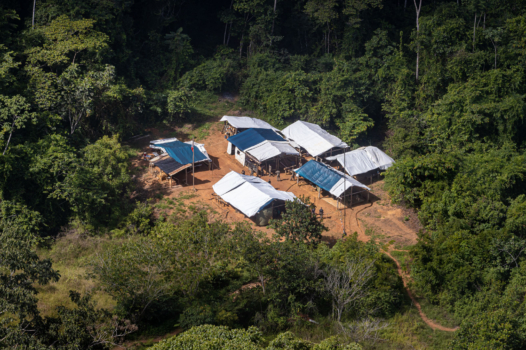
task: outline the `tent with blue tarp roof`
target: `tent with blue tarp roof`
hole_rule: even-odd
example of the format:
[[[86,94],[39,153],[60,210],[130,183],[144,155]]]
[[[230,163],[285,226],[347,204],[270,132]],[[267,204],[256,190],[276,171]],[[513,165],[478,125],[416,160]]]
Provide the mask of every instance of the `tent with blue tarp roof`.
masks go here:
[[[282,137],[272,130],[268,129],[252,128],[230,137],[228,141],[242,151],[244,151],[247,149],[266,141],[276,141],[287,142]]]
[[[163,143],[162,147],[169,156],[179,163],[183,165],[192,163],[192,152],[191,145],[180,141],[175,141],[171,142]],[[198,162],[203,161],[208,159],[199,149],[196,145],[194,148],[194,162]]]
[[[352,187],[358,187],[370,190],[370,189],[353,178],[327,165],[313,160],[311,160],[299,168],[295,170],[296,174],[308,180],[317,186],[329,192],[334,196],[339,197],[348,189]]]

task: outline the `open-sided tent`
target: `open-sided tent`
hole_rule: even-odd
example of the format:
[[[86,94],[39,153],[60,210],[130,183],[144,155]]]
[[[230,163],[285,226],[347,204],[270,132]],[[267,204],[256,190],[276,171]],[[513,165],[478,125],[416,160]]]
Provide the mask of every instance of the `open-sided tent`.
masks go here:
[[[173,138],[162,139],[150,141],[150,148],[159,150],[163,153],[167,153],[164,145],[167,144],[166,146],[170,146],[171,145],[168,145],[173,142],[180,141],[175,137]],[[212,161],[211,160],[205,148],[204,144],[194,142],[194,146],[205,156],[208,161]],[[192,142],[193,141],[188,141],[184,142],[184,143],[191,146]]]
[[[337,160],[345,169],[349,175],[353,176],[367,173],[367,172],[379,169],[381,170],[385,170],[394,164],[394,160],[378,148],[373,146],[366,147],[362,147],[347,153],[325,158],[328,160]]]
[[[225,127],[223,128],[223,132],[228,132],[232,135],[236,134],[247,129],[254,128],[264,129],[268,129],[276,131],[280,131],[276,128],[275,128],[266,122],[262,120],[256,118],[246,117],[224,116],[219,120],[225,122]]]
[[[175,141],[170,141],[154,143],[155,147],[161,150],[163,154],[150,160],[150,167],[157,167],[171,179],[175,175],[184,170],[188,173],[188,169],[192,167],[192,159],[194,164],[200,165],[204,163],[211,164],[211,160],[206,152],[203,145],[199,144],[194,144],[194,151],[192,152],[191,142],[185,143],[177,140]]]
[[[235,146],[240,150],[244,151],[265,141],[276,141],[287,142],[282,137],[272,130],[259,128],[252,128],[235,135],[228,138],[228,142]]]
[[[276,167],[279,167],[279,160],[288,157],[298,157],[299,153],[284,139],[274,131],[269,129],[251,128],[228,138],[229,143],[227,151],[230,153],[234,152],[237,160],[245,166],[247,162],[247,158],[258,166],[262,166],[264,162],[276,161]],[[293,163],[296,164],[295,160]]]
[[[273,217],[274,213],[273,209],[279,206],[283,212],[283,205],[285,201],[293,201],[295,197],[293,193],[276,190],[271,184],[257,177],[244,175],[231,171],[215,184],[213,187],[215,193],[228,203],[248,217],[254,218],[255,222],[261,225],[267,224],[269,219]]]
[[[156,148],[160,149],[181,164],[185,164],[192,163],[192,158],[191,141],[183,142],[177,140],[173,141],[155,144]],[[211,161],[205,149],[203,144],[194,143],[194,161],[195,163]]]
[[[319,126],[314,124],[303,121],[297,121],[286,128],[282,130],[283,135],[288,139],[295,142],[298,145],[307,151],[311,156],[315,157],[320,156],[334,149],[344,149],[348,147],[348,145],[337,137],[330,134]]]
[[[296,174],[306,179],[322,189],[327,191],[336,198],[340,198],[346,190],[351,190],[351,196],[352,194],[353,188],[360,188],[366,190],[370,190],[369,188],[351,177],[327,165],[313,160],[311,160],[299,168],[295,170]]]

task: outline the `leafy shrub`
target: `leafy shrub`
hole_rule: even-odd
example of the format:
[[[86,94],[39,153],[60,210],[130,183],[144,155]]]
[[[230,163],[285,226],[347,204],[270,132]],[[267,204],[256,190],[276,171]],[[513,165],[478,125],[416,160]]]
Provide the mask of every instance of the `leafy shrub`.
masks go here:
[[[215,319],[214,315],[210,306],[206,305],[195,305],[185,309],[179,318],[179,326],[185,329],[197,326],[206,325],[206,324],[210,325],[215,323]]]

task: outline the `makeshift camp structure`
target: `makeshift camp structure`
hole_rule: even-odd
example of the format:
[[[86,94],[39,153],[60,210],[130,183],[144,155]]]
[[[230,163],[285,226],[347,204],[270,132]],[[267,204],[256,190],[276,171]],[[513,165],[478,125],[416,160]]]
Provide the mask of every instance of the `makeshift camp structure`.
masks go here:
[[[257,177],[244,175],[231,171],[215,184],[213,187],[215,194],[248,217],[255,221],[257,225],[262,226],[267,225],[272,218],[279,218],[281,214],[284,210],[286,201],[293,201],[295,197],[293,193],[276,190],[271,184]]]
[[[244,166],[247,166],[258,173],[259,169],[267,168],[267,172],[272,169],[279,170],[281,167],[286,168],[297,166],[300,154],[284,139],[274,131],[269,129],[251,128],[229,138],[227,152],[230,154],[235,154],[236,159]]]
[[[179,141],[177,138],[168,138],[166,139],[162,139],[151,141],[150,142],[150,148],[159,150],[162,154],[167,154],[167,151],[164,149],[171,146],[169,145],[174,142]],[[204,144],[194,142],[194,146],[206,157],[206,160],[201,160],[200,162],[207,162],[205,161],[211,162],[211,160],[205,148]],[[192,145],[192,141],[188,141],[184,142],[184,143],[191,146]],[[166,147],[164,145],[167,144]],[[197,159],[195,162],[197,163]]]
[[[280,131],[266,122],[259,119],[247,117],[223,116],[220,121],[224,121],[224,126],[221,132],[231,136],[250,128],[268,129],[276,131]]]
[[[326,158],[328,160],[337,160],[347,172],[351,176],[366,174],[366,173],[377,170],[385,170],[394,164],[394,160],[382,151],[376,147],[369,146],[359,148],[350,152]]]
[[[156,167],[166,174],[171,183],[172,176],[177,174],[184,170],[187,178],[188,173],[188,169],[192,167],[192,160],[196,166],[207,164],[211,167],[211,161],[202,144],[194,144],[194,151],[192,152],[191,142],[184,143],[177,140],[175,141],[171,141],[156,143],[150,143],[163,152],[163,154],[150,160],[150,171]]]
[[[349,176],[327,165],[314,160],[310,160],[300,168],[295,170],[295,171],[298,176],[297,180],[299,183],[299,177],[303,177],[318,187],[318,197],[320,197],[322,189],[327,191],[337,199],[341,200],[348,190],[352,207],[352,196],[365,190],[370,191],[370,189],[366,186]]]
[[[328,155],[332,156],[335,153],[343,151],[349,146],[337,137],[330,134],[319,126],[318,125],[302,121],[297,121],[286,128],[282,130],[283,135],[289,140],[294,142],[300,147],[304,149],[313,157],[322,157]]]

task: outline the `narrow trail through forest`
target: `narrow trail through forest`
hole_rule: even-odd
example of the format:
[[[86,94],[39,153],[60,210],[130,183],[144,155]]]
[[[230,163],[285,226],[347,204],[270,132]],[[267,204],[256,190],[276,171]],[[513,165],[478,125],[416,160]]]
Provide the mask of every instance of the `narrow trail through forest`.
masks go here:
[[[452,328],[446,327],[439,324],[427,317],[423,311],[420,304],[416,299],[414,295],[411,291],[409,287],[410,276],[408,274],[404,273],[398,260],[390,254],[390,251],[394,251],[398,249],[391,248],[389,251],[383,250],[381,251],[393,260],[397,266],[397,271],[402,279],[405,288],[407,292],[413,303],[416,307],[422,320],[431,328],[434,330],[439,330],[448,332],[452,332],[456,331],[459,327]],[[362,231],[361,234],[365,235],[363,228],[358,219],[358,214],[367,208],[363,208],[355,213],[355,218],[358,228]],[[370,205],[373,206],[374,202]]]

